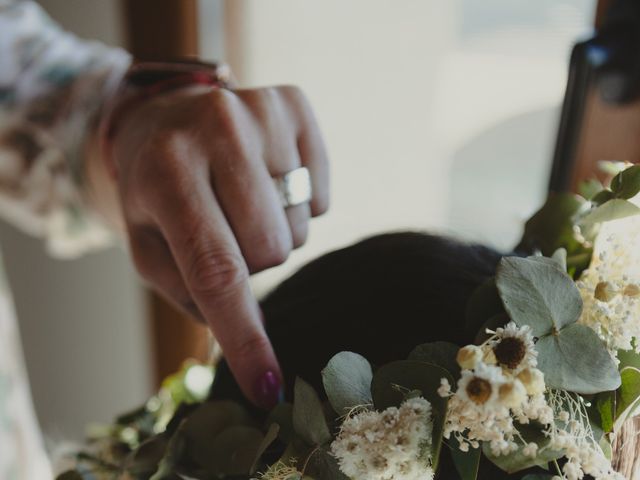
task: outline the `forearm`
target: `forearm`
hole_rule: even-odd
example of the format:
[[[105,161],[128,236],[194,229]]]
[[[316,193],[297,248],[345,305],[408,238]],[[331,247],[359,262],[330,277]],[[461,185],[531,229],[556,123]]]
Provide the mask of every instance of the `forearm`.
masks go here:
[[[98,233],[97,212],[107,215],[112,223],[117,222],[116,210],[100,165],[95,141],[97,122],[104,104],[113,93],[130,62],[129,56],[120,49],[109,48],[97,43],[82,41],[63,31],[48,18],[34,2],[0,0],[0,215],[27,231],[47,237],[51,246],[61,254],[74,254],[103,242],[104,232]]]

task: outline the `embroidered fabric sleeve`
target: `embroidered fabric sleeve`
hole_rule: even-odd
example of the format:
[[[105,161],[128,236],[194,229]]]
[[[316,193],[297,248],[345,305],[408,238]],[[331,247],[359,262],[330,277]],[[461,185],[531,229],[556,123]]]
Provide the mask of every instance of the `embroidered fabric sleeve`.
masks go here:
[[[84,41],[64,31],[50,19],[35,2],[28,0],[0,0],[0,216],[28,233],[44,237],[49,250],[56,256],[70,257],[110,243],[110,234],[83,201],[82,188],[85,143],[89,132],[95,125],[101,107],[114,91],[131,62],[130,56],[121,49],[108,47],[96,42]]]

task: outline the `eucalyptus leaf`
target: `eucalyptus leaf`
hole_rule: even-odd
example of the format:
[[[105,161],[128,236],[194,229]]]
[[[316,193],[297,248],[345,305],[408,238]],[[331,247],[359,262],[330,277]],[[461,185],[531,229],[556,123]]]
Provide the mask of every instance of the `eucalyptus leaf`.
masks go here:
[[[280,425],[276,423],[272,423],[266,433],[260,445],[259,445],[252,465],[250,471],[251,474],[255,473],[258,467],[261,458],[274,441],[278,438],[280,429]]]
[[[457,354],[460,347],[450,342],[438,341],[429,343],[422,344],[414,348],[408,357],[408,360],[420,361],[437,365],[447,370],[452,377],[456,380],[460,377],[460,373],[461,369],[456,360]]]
[[[522,478],[522,480],[549,480],[553,479],[554,475],[550,474],[542,473],[544,474],[529,474]]]
[[[254,424],[245,410],[239,405],[230,401],[216,401],[203,403],[187,417],[182,426],[186,443],[186,449],[191,460],[197,465],[210,467],[211,457],[211,445],[221,432],[233,426],[250,426]]]
[[[466,452],[461,451],[457,446],[451,446],[450,450],[454,465],[460,477],[460,480],[476,480],[478,473],[482,450],[479,448],[471,448]]]
[[[371,383],[373,376],[372,370],[368,361],[360,355],[352,352],[340,352],[331,358],[327,365],[322,371],[322,379],[326,394],[332,407],[338,415],[346,415],[353,407],[361,405],[368,405],[372,403],[371,392]]]
[[[544,373],[546,385],[551,388],[563,389],[582,394],[594,394],[605,391],[618,389],[621,381],[617,366],[599,337],[591,328],[577,324],[573,324],[553,334],[540,337],[535,346],[538,353],[538,368]]]
[[[295,432],[305,441],[312,446],[322,445],[331,440],[331,435],[324,414],[322,404],[313,388],[306,382],[300,378],[296,378],[294,390],[293,425]]]
[[[637,413],[640,396],[640,370],[633,367],[624,367],[620,373],[621,377],[621,385],[616,394],[616,410],[615,421],[613,429],[617,431],[627,419],[631,418]]]
[[[487,331],[494,331],[498,328],[503,327],[509,323],[510,319],[508,315],[504,312],[503,312],[489,318],[482,326],[475,337],[473,343],[477,345],[481,345],[493,335]]]
[[[587,213],[580,221],[581,225],[587,226],[623,218],[639,214],[640,212],[640,208],[627,200],[615,198],[606,202]]]
[[[640,191],[640,165],[634,165],[618,173],[611,181],[611,189],[615,194],[617,198],[628,199],[635,197]]]
[[[127,459],[125,463],[125,468],[127,472],[134,476],[145,475],[151,475],[156,471],[159,464],[167,449],[169,441],[166,435],[162,434],[151,438],[141,444]]]
[[[314,480],[349,480],[349,477],[345,476],[340,470],[336,459],[324,446],[313,450],[306,459],[305,478],[311,478]]]
[[[516,441],[520,447],[516,451],[506,455],[493,455],[489,446],[488,442],[483,442],[482,447],[484,455],[493,463],[501,469],[509,474],[521,471],[535,466],[546,467],[547,463],[562,457],[564,453],[547,448],[550,440],[544,435],[542,427],[535,424],[519,425],[518,430],[522,439]],[[538,444],[539,448],[538,455],[533,458],[526,456],[522,453],[522,447],[529,442],[534,442]]]
[[[236,425],[228,428],[221,432],[208,447],[210,457],[207,465],[203,465],[211,472],[219,476],[234,475],[244,475],[250,473],[257,455],[264,439],[262,432],[256,428]]]
[[[269,413],[265,427],[274,423],[279,426],[278,436],[284,444],[291,442],[294,435],[293,420],[293,405],[289,403],[280,403]]]
[[[379,368],[374,374],[371,388],[375,409],[382,410],[394,406],[398,406],[405,400],[405,392],[408,393],[419,390],[424,398],[431,403],[433,413],[432,454],[432,460],[435,471],[438,465],[442,441],[442,434],[446,415],[447,399],[440,396],[437,392],[443,378],[447,379],[451,385],[455,384],[452,376],[442,367],[424,362],[409,360],[391,362]]]
[[[535,260],[531,258],[506,257],[501,260],[498,269],[496,279],[497,287],[506,310],[512,320],[519,326],[529,325],[534,336],[540,337],[561,329],[577,321],[582,311],[582,300],[579,292],[573,280],[556,266],[546,261]]]

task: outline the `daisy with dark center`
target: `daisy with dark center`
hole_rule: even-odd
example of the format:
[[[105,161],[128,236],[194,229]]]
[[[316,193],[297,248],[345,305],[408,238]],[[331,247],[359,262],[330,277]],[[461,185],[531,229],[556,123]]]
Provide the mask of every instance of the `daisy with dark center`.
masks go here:
[[[493,336],[486,342],[486,346],[492,350],[497,364],[511,371],[518,372],[526,368],[537,367],[537,352],[534,345],[534,339],[529,326],[518,327],[513,321],[502,328],[498,328]]]

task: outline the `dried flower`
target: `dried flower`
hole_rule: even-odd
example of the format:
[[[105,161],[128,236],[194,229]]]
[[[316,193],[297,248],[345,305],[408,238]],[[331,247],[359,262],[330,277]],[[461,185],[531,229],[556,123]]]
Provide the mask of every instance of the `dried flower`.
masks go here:
[[[367,410],[346,418],[335,441],[331,444],[331,451],[337,459],[341,471],[351,478],[362,480],[428,480],[433,478],[434,474],[431,464],[430,451],[433,425],[431,415],[431,404],[422,397],[405,400],[399,408],[391,407],[381,412]]]
[[[457,362],[462,369],[467,369],[472,370],[483,358],[483,350],[479,347],[475,345],[467,345],[459,350],[456,358]]]

